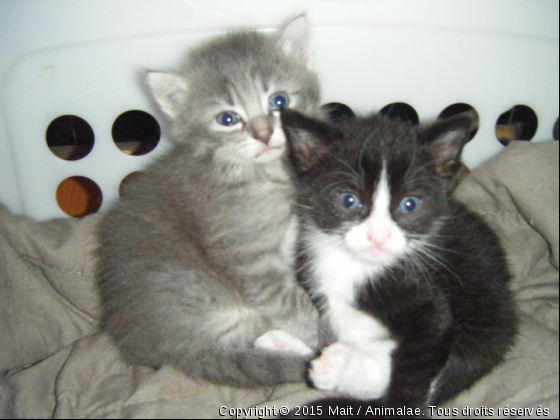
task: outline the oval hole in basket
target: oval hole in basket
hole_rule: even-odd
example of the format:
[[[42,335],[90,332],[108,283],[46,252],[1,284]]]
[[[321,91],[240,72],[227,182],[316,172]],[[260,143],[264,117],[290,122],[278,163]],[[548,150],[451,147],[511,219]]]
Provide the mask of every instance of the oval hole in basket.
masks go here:
[[[130,182],[137,178],[143,171],[138,171],[131,173],[124,178],[123,179],[119,187],[119,196],[122,197],[127,195],[128,191],[128,187],[130,184]]]
[[[553,139],[557,141],[559,140],[559,119],[557,119],[553,129]]]
[[[452,105],[451,105],[446,108],[442,111],[438,117],[438,119],[446,119],[463,113],[470,112],[474,113],[475,118],[478,126],[479,120],[479,115],[475,108],[469,104],[463,103],[457,103]],[[476,135],[479,129],[475,129],[471,134],[469,141],[473,139]]]
[[[72,161],[80,160],[88,155],[94,147],[95,138],[92,127],[83,119],[74,115],[63,115],[53,120],[49,125],[46,131],[46,138],[47,144],[51,152],[58,157],[65,160]]]
[[[511,142],[516,140],[529,141],[533,139],[538,127],[538,119],[537,115],[533,109],[525,105],[517,105],[500,116],[497,121],[496,126],[496,136],[501,143],[506,146]]]
[[[146,112],[138,110],[131,110],[120,115],[115,121],[112,128],[112,137],[117,147],[125,154],[136,156],[144,155],[154,150],[160,141],[161,133],[160,125],[154,117]]]
[[[103,199],[102,191],[96,183],[87,177],[79,176],[74,176],[66,179],[61,182],[58,187],[56,193],[57,202],[60,208],[67,214],[73,217],[82,217],[97,212],[101,206]]]
[[[410,122],[416,125],[419,124],[419,118],[418,114],[414,108],[410,105],[405,103],[400,102],[396,102],[388,105],[381,109],[379,113],[388,117],[398,119],[405,121]]]
[[[343,103],[335,102],[324,104],[321,108],[325,113],[327,117],[330,121],[342,121],[351,119],[355,118],[355,114],[353,110],[347,105]]]

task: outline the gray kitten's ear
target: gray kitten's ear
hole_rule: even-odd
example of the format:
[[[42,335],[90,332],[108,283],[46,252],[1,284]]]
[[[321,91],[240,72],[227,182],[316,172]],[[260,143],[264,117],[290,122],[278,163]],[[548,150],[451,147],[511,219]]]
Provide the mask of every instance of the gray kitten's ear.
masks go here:
[[[310,63],[310,58],[309,45],[311,28],[306,15],[303,14],[290,21],[281,28],[279,32],[279,41],[284,52],[289,55],[295,55],[298,57],[305,57]]]
[[[165,115],[172,119],[176,119],[184,102],[188,87],[187,82],[177,74],[164,72],[155,72],[151,71],[147,73],[147,82],[151,92],[156,101]]]

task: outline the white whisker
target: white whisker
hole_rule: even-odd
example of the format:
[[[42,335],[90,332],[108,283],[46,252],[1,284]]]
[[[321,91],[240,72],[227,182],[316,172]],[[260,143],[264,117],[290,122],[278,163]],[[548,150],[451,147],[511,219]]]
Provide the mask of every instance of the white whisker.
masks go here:
[[[296,207],[298,207],[302,209],[310,211],[314,211],[315,209],[315,207],[308,206],[297,202],[293,202],[292,204]]]
[[[432,277],[430,274],[429,270],[425,263],[419,256],[414,253],[408,255],[403,261],[407,269],[407,273],[418,273],[422,278],[424,282],[429,284],[433,287]]]
[[[326,195],[336,188],[337,187],[346,183],[345,181],[336,181],[338,182],[334,182],[321,189],[320,194],[324,194]]]
[[[463,283],[463,281],[452,268],[449,263],[438,254],[433,252],[425,246],[425,244],[420,242],[414,249],[416,256],[426,263],[432,262],[436,266],[438,266],[444,269],[452,275],[461,283]]]
[[[353,175],[343,171],[332,171],[334,172],[330,172],[320,177],[319,179],[322,179],[331,176],[345,176],[353,179]]]
[[[463,256],[470,255],[467,253],[458,251],[443,247],[434,244],[429,242],[425,242],[421,245],[428,247],[438,251],[441,251],[447,253],[451,253],[459,255],[465,255]]]

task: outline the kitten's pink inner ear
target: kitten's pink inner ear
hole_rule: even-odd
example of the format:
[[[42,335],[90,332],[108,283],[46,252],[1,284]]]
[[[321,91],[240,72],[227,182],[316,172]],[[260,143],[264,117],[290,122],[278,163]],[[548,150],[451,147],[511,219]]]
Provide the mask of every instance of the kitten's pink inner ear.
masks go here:
[[[174,119],[179,115],[181,108],[183,99],[187,92],[188,86],[186,81],[177,74],[162,72],[148,72],[147,77],[147,82],[150,88],[151,92],[161,109],[169,118]]]
[[[440,176],[445,177],[450,177],[454,179],[461,173],[462,166],[460,161],[454,160],[448,160],[437,167],[437,171]]]
[[[300,15],[287,24],[282,30],[280,39],[284,52],[289,55],[295,55],[303,59],[309,60],[309,49],[310,27],[309,21],[305,15]]]

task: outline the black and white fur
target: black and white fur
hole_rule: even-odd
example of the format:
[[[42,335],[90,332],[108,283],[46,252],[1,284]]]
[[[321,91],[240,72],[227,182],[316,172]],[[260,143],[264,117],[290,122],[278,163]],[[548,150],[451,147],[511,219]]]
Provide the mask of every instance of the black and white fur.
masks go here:
[[[329,124],[292,111],[283,112],[283,123],[291,148],[291,160],[297,175],[299,215],[302,227],[299,255],[300,279],[318,305],[324,321],[332,330],[333,338],[323,340],[327,346],[311,364],[310,381],[317,388],[368,402],[369,406],[426,408],[428,404],[439,404],[457,394],[493,369],[502,359],[514,341],[517,322],[512,295],[508,288],[510,276],[499,240],[482,219],[452,198],[452,179],[460,166],[460,154],[474,128],[474,119],[467,114],[421,127],[379,116],[339,118]],[[333,399],[317,402],[321,405],[361,406],[359,400]]]

